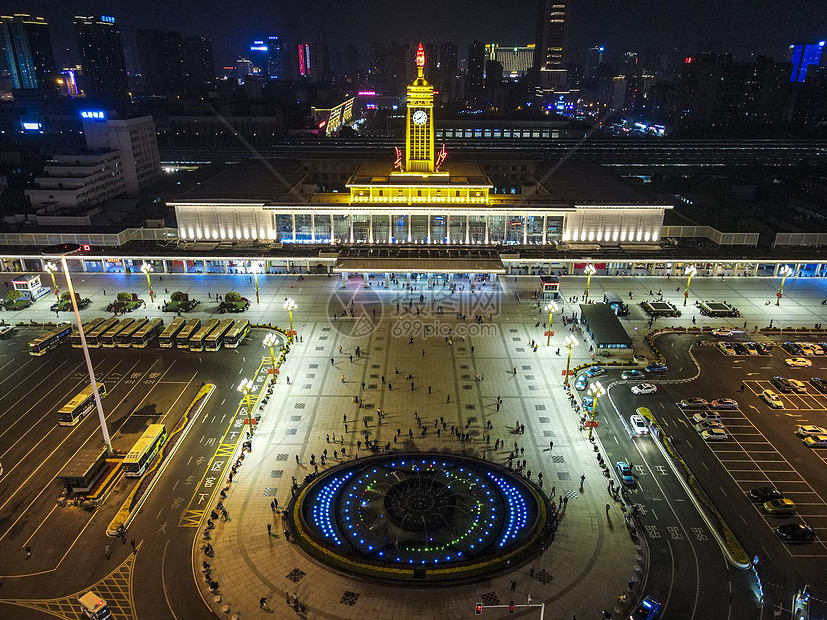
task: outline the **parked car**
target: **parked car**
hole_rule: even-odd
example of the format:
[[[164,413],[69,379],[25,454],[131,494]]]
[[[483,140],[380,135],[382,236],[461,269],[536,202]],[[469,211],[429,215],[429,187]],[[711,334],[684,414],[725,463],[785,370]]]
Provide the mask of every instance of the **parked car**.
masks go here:
[[[648,434],[649,430],[647,426],[643,417],[636,414],[630,415],[630,423],[632,430],[635,434],[640,435]]]
[[[657,386],[647,383],[642,383],[634,386],[631,389],[632,394],[638,395],[645,394],[651,394],[657,392]]]
[[[789,523],[780,526],[775,529],[777,535],[783,542],[798,543],[805,543],[812,542],[816,536],[816,532],[810,527],[804,524],[798,523]]]
[[[777,389],[783,393],[788,393],[794,391],[788,379],[784,377],[779,376],[775,376],[771,378],[771,382]]]
[[[812,361],[808,359],[800,357],[794,357],[785,359],[785,365],[792,367],[808,367],[812,366]]]
[[[576,390],[581,391],[585,390],[587,385],[587,379],[585,375],[580,375],[575,382],[574,386]]]
[[[649,373],[659,373],[666,372],[668,369],[667,365],[662,363],[654,363],[645,367],[645,371]]]
[[[783,408],[784,405],[778,394],[771,390],[764,390],[760,396],[771,408],[778,409]]]
[[[774,487],[764,486],[751,489],[748,494],[751,500],[762,503],[776,499],[783,498],[783,493]]]
[[[711,411],[703,411],[696,413],[692,416],[692,420],[693,424],[696,424],[708,420],[720,422],[720,417],[717,412]]]
[[[805,383],[801,381],[794,379],[787,379],[794,392],[799,393],[807,393],[807,387]]]
[[[625,380],[634,379],[639,379],[644,378],[644,374],[639,370],[634,369],[632,370],[626,370],[621,373],[621,379]]]
[[[694,425],[695,430],[699,433],[701,433],[705,430],[709,430],[715,428],[725,430],[724,425],[720,421],[708,419],[699,422]]]
[[[710,428],[712,429],[705,430],[701,432],[701,437],[706,441],[722,441],[727,439],[728,435],[724,429],[714,428]]]
[[[791,342],[784,342],[781,346],[784,350],[792,355],[798,356],[803,355],[803,351],[801,347],[797,343]]]
[[[771,350],[772,352],[773,347],[772,343],[764,342],[756,342],[757,349],[760,355],[771,355]]]
[[[810,379],[810,384],[819,392],[823,394],[827,394],[827,381],[821,378],[814,377]]]
[[[796,342],[795,345],[797,345],[801,352],[799,355],[812,356],[816,354],[814,348],[808,343],[800,342]]]
[[[594,366],[586,370],[585,375],[588,377],[595,377],[600,376],[606,374],[605,368],[598,366]]]
[[[737,401],[733,399],[729,398],[721,398],[713,400],[710,404],[711,408],[716,409],[737,409],[739,405]]]
[[[827,430],[822,427],[814,425],[803,425],[796,428],[795,434],[802,438],[814,435],[827,434]]]
[[[690,397],[692,398],[684,399],[678,402],[679,407],[686,409],[703,409],[707,408],[709,404],[707,400],[699,397]]]
[[[736,355],[748,355],[749,353],[746,347],[742,344],[734,341],[731,345],[735,351]]]
[[[766,513],[773,515],[791,515],[796,513],[796,505],[792,500],[785,498],[778,498],[763,503],[763,508]]]
[[[726,342],[718,342],[716,345],[721,351],[724,354],[730,356],[736,355],[736,351],[730,343]]]
[[[631,469],[627,462],[621,461],[616,463],[616,469],[622,483],[629,486],[634,485],[635,481]]]
[[[827,447],[827,434],[818,434],[816,435],[811,435],[804,438],[803,442],[807,447],[814,448],[823,448]]]

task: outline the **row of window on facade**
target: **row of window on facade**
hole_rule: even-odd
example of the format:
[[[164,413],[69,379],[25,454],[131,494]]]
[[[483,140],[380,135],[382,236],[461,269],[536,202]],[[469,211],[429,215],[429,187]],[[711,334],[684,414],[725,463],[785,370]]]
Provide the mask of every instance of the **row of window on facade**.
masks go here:
[[[444,138],[546,138],[550,138],[554,139],[559,137],[559,132],[555,130],[532,130],[526,129],[522,130],[516,129],[457,129],[455,130],[447,129],[437,130],[435,133],[437,139]]]

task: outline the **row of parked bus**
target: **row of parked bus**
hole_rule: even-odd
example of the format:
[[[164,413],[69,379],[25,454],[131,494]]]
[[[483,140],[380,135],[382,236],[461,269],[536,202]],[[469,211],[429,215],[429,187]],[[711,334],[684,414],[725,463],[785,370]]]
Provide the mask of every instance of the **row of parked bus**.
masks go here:
[[[136,318],[97,318],[83,324],[83,332],[88,348],[127,348],[131,347],[143,348],[158,337],[161,347],[168,348],[175,347],[195,351],[218,351],[223,347],[236,348],[250,332],[249,320],[211,319],[202,324],[201,319],[192,319],[176,318],[165,328],[163,318],[144,319]],[[73,331],[69,323],[63,323],[28,344],[30,355],[41,356],[68,338],[73,347],[79,348],[83,346],[81,333]]]

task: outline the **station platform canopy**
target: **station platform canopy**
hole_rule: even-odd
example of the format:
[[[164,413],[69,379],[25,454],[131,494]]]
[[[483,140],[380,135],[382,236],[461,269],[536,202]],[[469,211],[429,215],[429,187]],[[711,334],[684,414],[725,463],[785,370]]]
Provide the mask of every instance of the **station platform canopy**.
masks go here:
[[[485,274],[503,274],[507,271],[498,253],[495,249],[414,247],[384,248],[357,247],[341,251],[332,269],[334,273],[414,273],[453,274],[462,273]]]
[[[597,348],[622,348],[627,349],[632,347],[632,342],[610,305],[603,303],[595,303],[593,304],[583,304],[579,306],[584,327]]]

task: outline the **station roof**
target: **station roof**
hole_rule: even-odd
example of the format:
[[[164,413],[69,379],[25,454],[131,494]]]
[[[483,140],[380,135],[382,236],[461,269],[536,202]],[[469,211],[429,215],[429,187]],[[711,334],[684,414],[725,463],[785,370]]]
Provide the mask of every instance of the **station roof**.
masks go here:
[[[666,205],[663,198],[648,191],[636,180],[626,179],[617,175],[611,170],[597,164],[582,162],[575,164],[563,164],[558,167],[552,162],[539,167],[536,174],[542,187],[533,194],[547,193],[552,199],[578,206],[599,205]]]
[[[385,160],[368,160],[360,163],[358,169],[348,181],[345,186],[429,186],[452,187],[468,186],[483,187],[492,187],[491,182],[476,162],[468,161],[455,161],[436,174],[406,173],[392,172],[390,162]]]
[[[298,188],[305,174],[299,161],[285,159],[275,160],[271,159],[263,160],[252,159],[226,166],[216,174],[170,200],[170,202],[192,202],[200,200],[219,201],[223,200],[278,201],[300,202],[299,197],[291,193],[291,189]]]
[[[332,271],[339,273],[387,273],[391,272],[436,273],[505,273],[505,268],[496,250],[484,248],[407,248],[403,247],[377,248],[349,248],[340,252]]]
[[[593,339],[598,346],[617,345],[628,348],[632,346],[632,342],[610,305],[603,303],[579,304],[581,316],[593,335]]]

